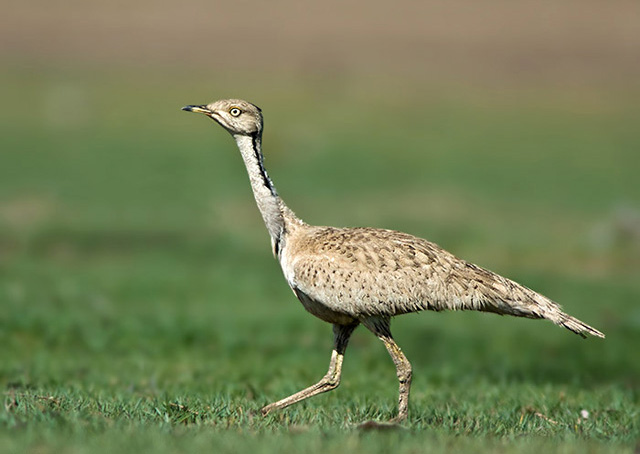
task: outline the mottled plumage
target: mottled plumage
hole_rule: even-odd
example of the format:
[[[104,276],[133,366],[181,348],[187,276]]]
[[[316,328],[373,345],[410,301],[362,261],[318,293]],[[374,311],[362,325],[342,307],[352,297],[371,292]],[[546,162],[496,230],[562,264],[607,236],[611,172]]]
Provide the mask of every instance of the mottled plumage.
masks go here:
[[[285,276],[299,298],[309,299],[328,309],[322,312],[339,314],[340,318],[349,317],[354,320],[369,316],[387,317],[424,310],[474,310],[532,318],[547,318],[581,335],[585,332],[597,335],[601,333],[559,311],[559,306],[547,298],[515,282],[456,257],[432,242],[404,233],[385,229],[316,227],[295,223],[287,238],[287,246],[283,251],[281,261]],[[313,314],[330,323],[335,323],[333,319]]]
[[[398,420],[406,419],[411,378],[411,365],[391,336],[389,325],[390,318],[396,315],[425,310],[473,310],[531,318],[545,318],[584,337],[588,334],[604,338],[601,332],[564,313],[557,303],[511,280],[458,258],[429,241],[398,231],[368,228],[339,228],[308,225],[295,216],[278,195],[264,167],[261,149],[262,117],[260,109],[245,101],[232,99],[217,101],[205,106],[186,106],[184,110],[202,113],[215,120],[234,136],[246,166],[256,201],[272,240],[273,252],[279,261],[286,280],[307,311],[324,321],[334,324],[334,347],[328,372],[317,384],[263,408],[263,414],[337,387],[339,383],[343,356],[351,333],[359,324],[363,324],[383,341],[396,366],[400,389]]]

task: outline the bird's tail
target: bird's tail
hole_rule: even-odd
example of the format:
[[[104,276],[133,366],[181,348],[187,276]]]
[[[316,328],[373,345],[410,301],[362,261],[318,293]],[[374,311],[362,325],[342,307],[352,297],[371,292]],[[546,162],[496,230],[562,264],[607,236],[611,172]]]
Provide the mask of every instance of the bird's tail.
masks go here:
[[[531,312],[534,317],[544,318],[551,321],[557,325],[561,326],[585,338],[587,334],[602,338],[606,337],[603,333],[587,324],[574,317],[563,312],[561,306],[548,298],[529,289],[526,289],[530,294],[531,299],[536,303],[533,307],[529,306]]]
[[[470,284],[464,293],[464,297],[454,293],[459,302],[453,309],[479,310],[493,313],[538,319],[546,319],[575,333],[585,338],[587,334],[602,338],[606,337],[602,332],[563,312],[559,304],[544,296],[516,282],[470,263],[464,262],[464,273],[459,276]]]
[[[531,298],[535,301],[536,305],[532,308],[532,312],[538,316],[549,320],[556,324],[565,328],[585,338],[587,334],[602,338],[606,337],[603,333],[587,324],[574,317],[563,312],[561,306],[548,298],[529,289],[527,289],[530,293]]]
[[[604,334],[598,330],[579,320],[563,312],[559,312],[555,317],[551,319],[554,323],[560,326],[564,327],[569,330],[585,338],[587,334],[602,338],[606,338]]]
[[[509,292],[511,299],[504,313],[532,318],[544,318],[577,334],[586,339],[587,334],[602,338],[606,337],[603,333],[587,324],[574,317],[563,312],[561,306],[557,303],[546,297],[528,288],[504,278],[503,282],[505,286],[509,285]]]

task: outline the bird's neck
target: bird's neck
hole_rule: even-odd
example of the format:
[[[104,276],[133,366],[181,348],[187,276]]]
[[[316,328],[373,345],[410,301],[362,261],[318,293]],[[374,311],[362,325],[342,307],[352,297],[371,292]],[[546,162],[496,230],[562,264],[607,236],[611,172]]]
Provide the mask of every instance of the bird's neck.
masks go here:
[[[250,135],[238,135],[234,136],[247,169],[251,185],[257,205],[270,235],[274,251],[276,255],[287,232],[287,226],[292,223],[302,223],[285,204],[277,193],[275,188],[264,167],[263,156],[261,149],[261,133]]]

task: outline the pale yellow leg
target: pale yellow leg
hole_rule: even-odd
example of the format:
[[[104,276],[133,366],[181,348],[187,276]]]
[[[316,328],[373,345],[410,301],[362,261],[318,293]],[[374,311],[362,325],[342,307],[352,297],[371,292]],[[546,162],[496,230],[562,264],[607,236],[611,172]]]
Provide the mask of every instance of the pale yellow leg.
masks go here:
[[[389,319],[375,317],[366,320],[362,323],[382,340],[395,365],[399,384],[398,416],[392,421],[397,422],[405,420],[408,415],[408,408],[409,398],[412,376],[412,368],[410,363],[398,345],[394,341],[390,332]]]
[[[261,409],[262,414],[266,415],[273,410],[284,408],[295,403],[308,398],[334,389],[339,386],[344,355],[349,339],[357,324],[347,326],[339,325],[333,325],[334,335],[334,347],[331,358],[329,368],[327,373],[319,382],[292,395],[266,406]]]

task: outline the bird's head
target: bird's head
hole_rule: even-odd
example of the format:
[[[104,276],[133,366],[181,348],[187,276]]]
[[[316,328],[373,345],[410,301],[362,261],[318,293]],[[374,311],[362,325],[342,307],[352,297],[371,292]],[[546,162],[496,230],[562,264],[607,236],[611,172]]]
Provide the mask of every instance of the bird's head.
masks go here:
[[[263,120],[260,108],[246,101],[237,99],[227,99],[225,100],[219,100],[206,105],[191,105],[183,107],[182,110],[199,113],[206,115],[213,119],[233,135],[247,135],[260,134],[262,130]]]

